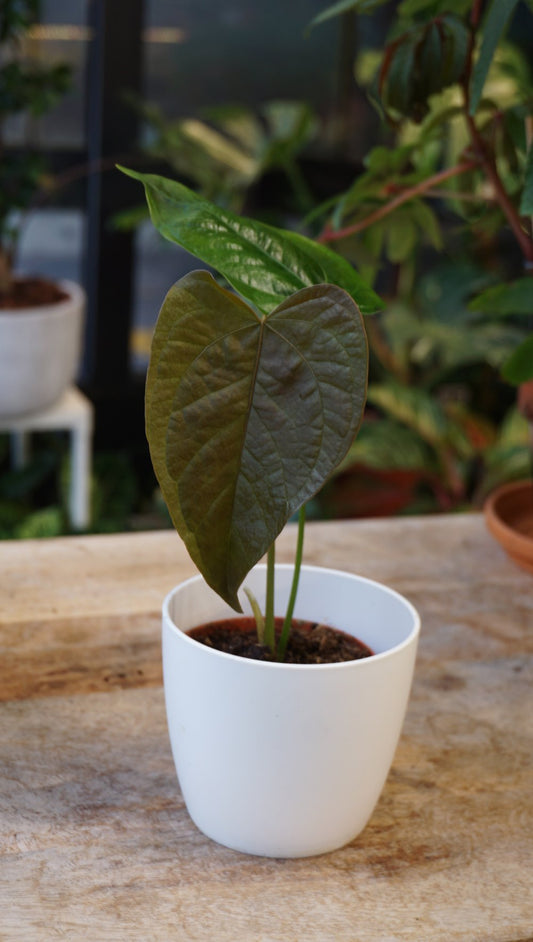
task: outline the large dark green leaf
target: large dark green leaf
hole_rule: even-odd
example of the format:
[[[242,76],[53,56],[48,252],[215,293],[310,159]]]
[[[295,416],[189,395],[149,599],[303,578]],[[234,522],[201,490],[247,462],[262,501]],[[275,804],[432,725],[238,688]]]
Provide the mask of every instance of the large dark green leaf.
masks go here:
[[[174,523],[206,581],[234,607],[238,607],[237,590],[250,568],[259,560],[300,505],[313,496],[345,456],[359,428],[365,401],[367,369],[367,343],[360,313],[347,293],[332,285],[318,285],[300,290],[267,316],[262,316],[221,286],[205,271],[190,273],[174,285],[163,304],[154,337],[146,394],[147,433],[154,467]]]
[[[143,183],[153,223],[164,237],[178,244],[221,273],[238,293],[266,314],[298,289],[322,283],[335,283],[349,293],[364,314],[374,313],[382,307],[379,297],[364,282],[348,262],[326,247],[299,235],[238,216],[215,205],[181,184],[156,175],[142,174],[122,168],[124,172]]]

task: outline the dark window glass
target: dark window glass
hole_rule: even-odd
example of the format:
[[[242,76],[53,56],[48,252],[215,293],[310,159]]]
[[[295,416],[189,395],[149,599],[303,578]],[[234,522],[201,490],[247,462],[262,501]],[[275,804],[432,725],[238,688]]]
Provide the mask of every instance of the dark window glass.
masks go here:
[[[320,108],[329,108],[335,90],[338,20],[306,33],[309,22],[324,6],[323,0],[271,0],[267,3],[254,0],[184,0],[178,4],[173,0],[149,0],[146,8],[145,95],[154,100],[171,116],[190,115],[209,105],[232,103],[255,105],[280,97],[306,100]]]
[[[270,0],[267,4],[249,0],[188,0],[178,3],[173,0],[147,0],[144,39],[144,99],[156,104],[168,119],[203,115],[206,109],[222,105],[244,105],[256,110],[264,103],[275,100],[296,100],[308,102],[321,117],[327,117],[334,108],[338,85],[339,20],[334,21],[307,32],[308,23],[325,6],[322,0]],[[141,369],[146,363],[150,333],[165,294],[173,282],[199,263],[175,246],[164,242],[148,223],[138,228],[136,236],[136,280],[132,345],[134,368]]]

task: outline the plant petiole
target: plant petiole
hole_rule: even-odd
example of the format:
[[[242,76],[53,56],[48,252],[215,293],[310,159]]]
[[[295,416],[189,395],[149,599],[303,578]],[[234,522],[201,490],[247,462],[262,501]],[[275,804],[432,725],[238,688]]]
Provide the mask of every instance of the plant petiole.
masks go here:
[[[295,561],[290,595],[288,604],[277,649],[277,657],[278,661],[283,661],[285,656],[286,649],[290,634],[294,609],[297,595],[303,552],[303,547],[306,512],[306,506],[305,504],[299,509],[297,542],[295,554]]]
[[[266,589],[264,629],[264,642],[269,648],[274,655],[276,652],[275,628],[274,609],[274,591],[275,569],[275,545],[273,542],[267,553],[267,574]]]
[[[264,644],[265,630],[265,622],[258,602],[251,590],[245,586],[243,590],[247,597],[251,606],[256,625],[257,633],[257,637],[260,644]]]

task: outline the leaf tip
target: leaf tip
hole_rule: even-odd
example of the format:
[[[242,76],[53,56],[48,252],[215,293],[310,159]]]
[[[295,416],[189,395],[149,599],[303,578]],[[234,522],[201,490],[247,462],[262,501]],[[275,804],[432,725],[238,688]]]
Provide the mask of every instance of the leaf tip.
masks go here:
[[[120,172],[135,179],[139,179],[141,175],[137,172],[118,163],[116,163],[115,166]]]

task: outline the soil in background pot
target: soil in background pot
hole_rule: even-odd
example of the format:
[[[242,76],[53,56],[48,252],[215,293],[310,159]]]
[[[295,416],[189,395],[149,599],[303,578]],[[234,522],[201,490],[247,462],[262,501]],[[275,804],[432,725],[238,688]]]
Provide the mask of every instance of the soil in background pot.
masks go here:
[[[0,293],[0,309],[6,310],[36,307],[46,305],[55,304],[66,299],[68,295],[55,283],[42,278],[35,277],[31,278],[23,278],[14,280],[9,291]]]
[[[348,634],[323,624],[293,619],[290,638],[287,646],[284,663],[301,664],[320,664],[341,662],[365,658],[372,655],[373,651],[362,642]],[[220,651],[246,658],[264,661],[277,661],[269,648],[258,642],[255,622],[252,617],[246,618],[232,618],[208,623],[192,629],[186,633],[196,641]],[[279,636],[283,622],[283,618],[275,618],[276,633]]]

